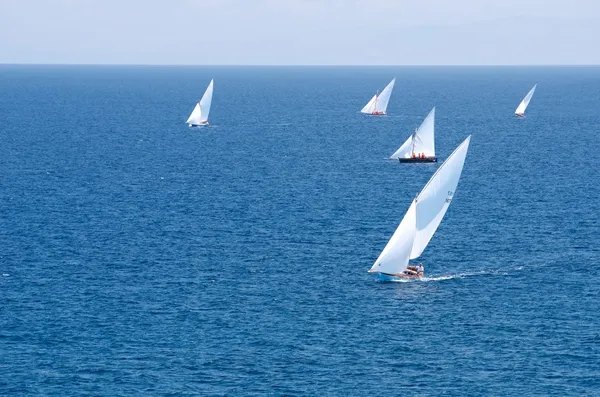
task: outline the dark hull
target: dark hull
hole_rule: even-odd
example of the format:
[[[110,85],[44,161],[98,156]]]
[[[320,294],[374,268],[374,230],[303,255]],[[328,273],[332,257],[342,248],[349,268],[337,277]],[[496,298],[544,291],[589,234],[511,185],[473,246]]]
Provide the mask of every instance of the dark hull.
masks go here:
[[[437,161],[437,157],[429,157],[427,158],[399,158],[399,162],[402,163],[436,163]]]

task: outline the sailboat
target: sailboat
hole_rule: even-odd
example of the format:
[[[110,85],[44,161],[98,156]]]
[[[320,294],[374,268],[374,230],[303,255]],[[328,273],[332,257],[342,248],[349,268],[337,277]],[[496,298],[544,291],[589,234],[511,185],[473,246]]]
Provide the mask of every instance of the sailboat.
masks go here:
[[[429,113],[420,126],[390,158],[393,159],[397,159],[401,162],[406,163],[437,162],[437,158],[435,155],[434,132],[435,122],[435,106]]]
[[[213,80],[211,80],[206,90],[201,99],[197,103],[189,117],[186,122],[190,127],[198,127],[205,126],[209,125],[208,121],[208,117],[210,110],[212,100],[213,92]]]
[[[533,87],[527,94],[521,102],[515,111],[515,116],[523,118],[524,116],[525,111],[529,104],[537,86],[537,84],[536,83]]]
[[[376,93],[360,112],[362,113],[374,115],[386,115],[387,106],[395,83],[396,78],[392,78],[394,79],[380,92]]]
[[[417,272],[414,266],[409,266],[409,261],[420,257],[436,231],[444,216],[452,200],[461,175],[471,136],[463,141],[437,170],[419,194],[415,197],[400,224],[383,250],[369,271],[371,273],[376,273],[382,281],[392,281],[406,279],[417,279],[422,276],[423,272]]]

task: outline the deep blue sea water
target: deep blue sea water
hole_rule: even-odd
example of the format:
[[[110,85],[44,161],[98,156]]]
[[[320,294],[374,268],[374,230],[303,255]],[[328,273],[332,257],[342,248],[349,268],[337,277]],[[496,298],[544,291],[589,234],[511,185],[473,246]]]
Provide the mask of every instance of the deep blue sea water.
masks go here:
[[[139,395],[282,396],[600,396],[600,236],[598,208],[600,193],[600,67],[159,67],[5,66],[0,67],[0,394],[15,396]],[[472,140],[462,177],[446,217],[422,256],[429,279],[411,283],[379,283],[368,271],[419,191],[438,165],[402,165],[388,159],[435,105],[436,109],[436,146],[441,161],[469,134]],[[209,128],[189,129],[184,122],[212,77],[216,83]],[[357,111],[395,76],[398,80],[385,117],[364,116]],[[515,107],[535,82],[539,85],[524,120],[513,118]]]

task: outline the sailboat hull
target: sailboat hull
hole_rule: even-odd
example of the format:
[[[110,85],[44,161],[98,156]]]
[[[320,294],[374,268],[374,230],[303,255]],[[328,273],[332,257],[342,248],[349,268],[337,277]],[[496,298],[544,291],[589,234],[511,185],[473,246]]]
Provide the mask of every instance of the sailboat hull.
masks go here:
[[[379,281],[399,281],[416,280],[421,278],[423,274],[417,275],[409,275],[407,274],[393,275],[382,273],[377,273],[377,274]]]
[[[198,124],[189,124],[187,125],[191,128],[200,127],[204,127],[209,125],[209,124],[207,121],[206,123]]]
[[[437,161],[437,157],[426,157],[424,158],[399,158],[399,162],[402,163],[436,163]]]
[[[523,114],[519,114],[515,113],[515,117],[519,118],[523,118],[526,116]]]
[[[374,112],[370,113],[372,115],[387,115],[387,113],[382,111],[378,112]]]

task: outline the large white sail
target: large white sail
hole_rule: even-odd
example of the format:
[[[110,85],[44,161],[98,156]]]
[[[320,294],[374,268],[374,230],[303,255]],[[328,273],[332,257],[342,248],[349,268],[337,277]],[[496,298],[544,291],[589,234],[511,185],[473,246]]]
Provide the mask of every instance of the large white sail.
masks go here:
[[[365,106],[361,111],[361,113],[365,113],[370,114],[374,112],[376,107],[375,106],[377,99],[377,95],[374,95],[372,98]]]
[[[377,97],[375,108],[375,112],[386,113],[387,108],[396,79],[394,78],[384,89]]]
[[[408,158],[412,156],[413,150],[412,152],[413,146],[413,135],[411,135],[395,153],[390,156],[390,159]]]
[[[525,112],[525,111],[529,104],[537,86],[537,84],[536,83],[533,87],[527,94],[521,102],[515,111],[515,115],[523,116]]]
[[[410,258],[414,259],[420,256],[433,236],[442,220],[453,198],[461,174],[471,138],[469,135],[459,146],[446,160],[440,167],[432,177],[415,200],[417,208],[416,232]]]
[[[434,129],[435,127],[435,106],[429,113],[415,133],[414,138],[413,153],[423,153],[427,157],[435,157]]]
[[[205,122],[207,121],[211,106],[213,94],[213,90],[214,80],[211,80],[202,98],[199,103],[202,110],[202,116],[201,121]]]
[[[423,153],[426,157],[435,157],[435,144],[434,140],[435,118],[435,106],[429,113],[414,134],[410,136],[398,150],[390,157],[391,159],[408,158],[412,157],[412,154],[419,154]]]
[[[408,264],[416,229],[416,208],[414,200],[403,219],[391,238],[373,265],[369,272],[379,272],[393,275],[399,273],[405,269]]]
[[[200,105],[198,102],[195,106],[186,123],[192,125],[201,124],[201,110]]]
[[[207,88],[200,101],[196,105],[188,120],[185,122],[190,125],[199,125],[206,124],[207,122],[211,106],[213,93],[213,81],[212,79]]]
[[[434,174],[419,194],[413,201],[402,221],[369,272],[376,272],[394,275],[399,274],[405,269],[410,259],[414,259],[420,256],[428,244],[441,222],[454,195],[463,167],[471,137],[469,135],[455,150]]]

